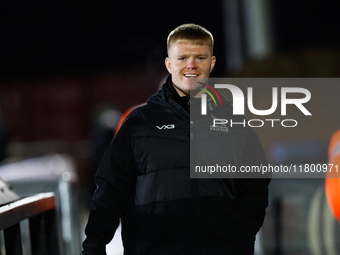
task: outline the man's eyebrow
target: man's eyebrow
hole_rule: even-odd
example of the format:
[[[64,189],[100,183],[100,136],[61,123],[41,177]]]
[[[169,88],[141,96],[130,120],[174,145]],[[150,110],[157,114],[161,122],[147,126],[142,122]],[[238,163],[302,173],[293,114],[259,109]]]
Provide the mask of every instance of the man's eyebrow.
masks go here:
[[[177,57],[187,57],[189,55],[187,54],[181,54],[177,55]]]
[[[193,54],[196,56],[207,56],[210,54],[204,53],[201,53],[197,54]],[[186,53],[178,55],[176,56],[179,57],[187,57],[188,55],[192,55],[190,54],[184,54]]]

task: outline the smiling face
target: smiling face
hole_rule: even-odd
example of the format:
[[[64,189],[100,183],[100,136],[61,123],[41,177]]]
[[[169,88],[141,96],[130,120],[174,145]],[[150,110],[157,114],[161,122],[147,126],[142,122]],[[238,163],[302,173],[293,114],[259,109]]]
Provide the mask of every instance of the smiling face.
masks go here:
[[[190,96],[190,79],[201,78],[209,78],[210,73],[213,69],[215,65],[216,58],[212,54],[210,47],[207,45],[196,45],[184,40],[179,40],[171,45],[170,49],[168,51],[168,56],[165,61],[166,68],[172,76],[172,82],[176,90],[180,96]]]

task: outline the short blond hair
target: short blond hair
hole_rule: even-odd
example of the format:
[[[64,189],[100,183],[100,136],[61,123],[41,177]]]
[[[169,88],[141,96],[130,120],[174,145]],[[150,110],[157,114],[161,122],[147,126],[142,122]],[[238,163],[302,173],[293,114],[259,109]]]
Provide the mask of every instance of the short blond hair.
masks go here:
[[[206,29],[201,26],[195,24],[189,23],[191,24],[185,24],[181,25],[169,33],[167,40],[167,51],[169,54],[169,50],[172,45],[178,41],[182,40],[187,41],[195,45],[208,45],[211,51],[212,54],[213,52],[213,48],[214,42],[213,35]]]

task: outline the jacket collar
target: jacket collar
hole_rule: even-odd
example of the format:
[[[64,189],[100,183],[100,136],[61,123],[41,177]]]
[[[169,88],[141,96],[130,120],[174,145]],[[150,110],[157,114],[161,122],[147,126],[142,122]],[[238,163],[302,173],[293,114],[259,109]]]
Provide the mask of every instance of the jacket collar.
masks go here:
[[[175,89],[172,84],[171,74],[169,75],[166,81],[163,85],[161,89],[157,94],[150,97],[147,101],[149,103],[155,103],[164,107],[170,108],[184,119],[186,120],[190,119],[190,112],[188,105],[188,103],[192,105],[194,104],[199,110],[201,104],[200,99],[185,97],[180,97]],[[222,101],[223,106],[219,105],[215,106],[211,98],[208,98],[208,112],[212,114],[227,110],[229,113],[232,109],[231,102],[222,94],[218,92]],[[194,120],[195,119],[200,116],[200,113],[195,114],[195,116],[191,116]],[[185,107],[188,107],[186,111]]]
[[[171,109],[184,119],[187,120],[189,119],[189,107],[185,109],[188,105],[190,98],[188,97],[180,97],[175,89],[172,84],[171,74],[170,76],[169,74],[166,81],[163,85],[160,91],[155,95],[150,97],[147,101],[149,103],[155,103]]]

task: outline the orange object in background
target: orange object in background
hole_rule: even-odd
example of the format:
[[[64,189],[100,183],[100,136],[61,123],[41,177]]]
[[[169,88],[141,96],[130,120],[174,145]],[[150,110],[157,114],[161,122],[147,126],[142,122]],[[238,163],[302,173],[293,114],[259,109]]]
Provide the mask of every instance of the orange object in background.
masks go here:
[[[129,109],[124,112],[119,121],[117,125],[116,130],[114,136],[115,136],[123,123],[125,119],[133,109],[134,109],[138,106],[140,105],[136,105],[129,108]]]
[[[327,201],[331,211],[334,216],[340,224],[340,129],[333,134],[328,149],[328,170],[326,175],[325,184],[325,189]]]

